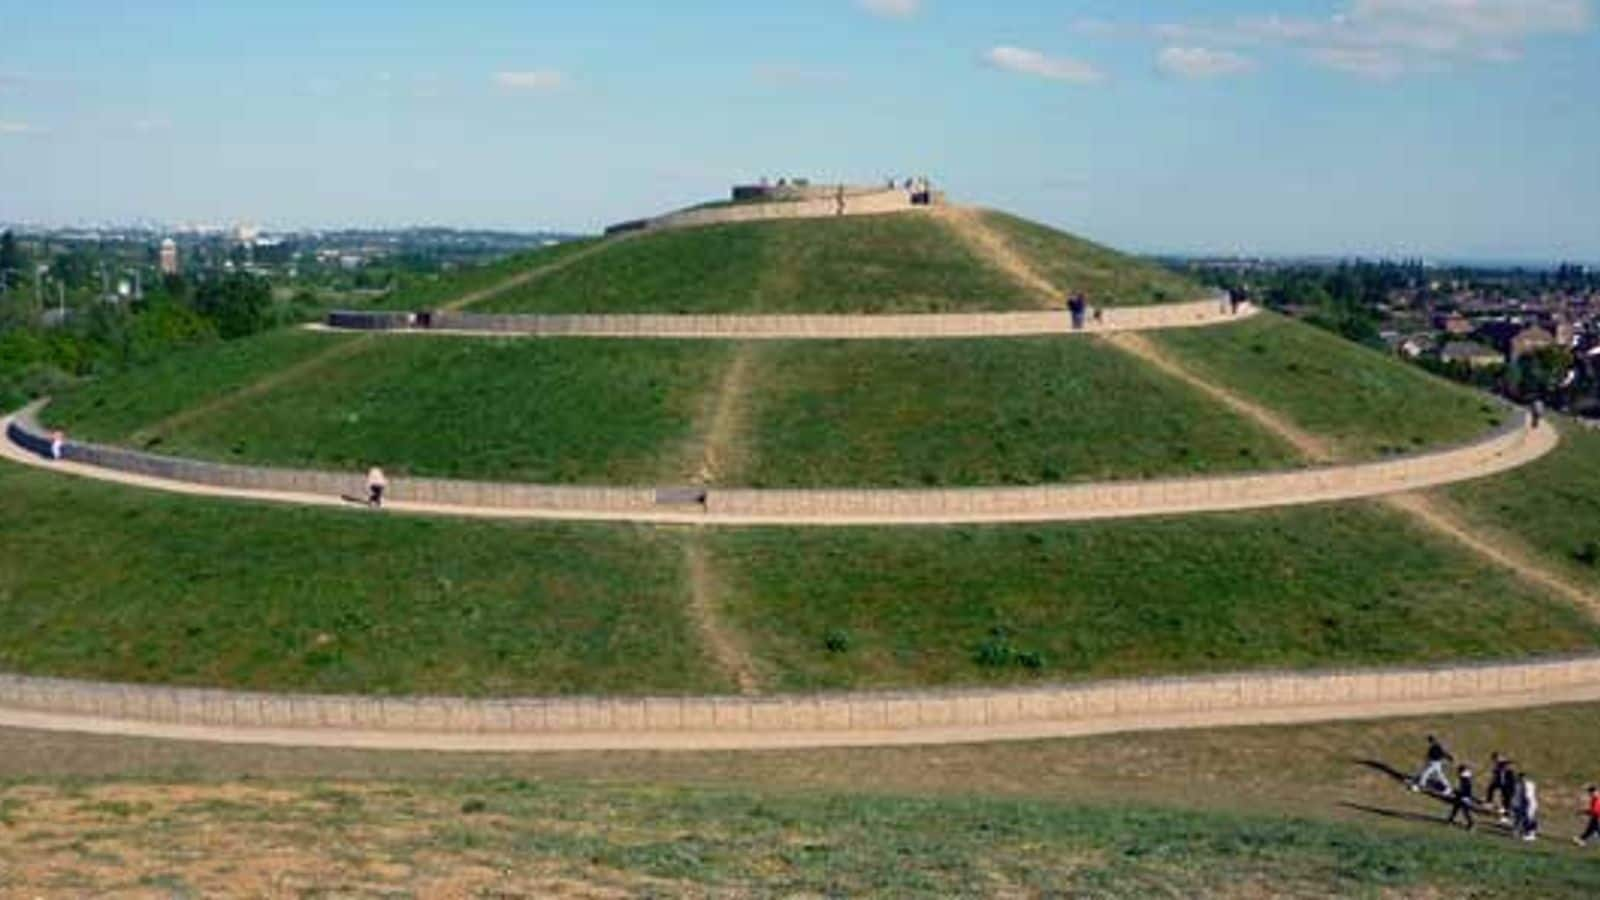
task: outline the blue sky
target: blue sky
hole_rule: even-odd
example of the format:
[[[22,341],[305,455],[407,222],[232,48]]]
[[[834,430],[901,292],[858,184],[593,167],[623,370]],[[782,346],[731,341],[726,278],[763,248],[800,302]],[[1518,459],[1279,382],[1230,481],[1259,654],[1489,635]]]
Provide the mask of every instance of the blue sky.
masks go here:
[[[372,3],[191,4],[0,0],[0,220],[63,222],[134,219],[285,224],[444,224],[583,229],[723,194],[730,182],[768,174],[855,180],[928,173],[960,200],[1005,208],[1127,248],[1147,251],[1364,254],[1600,260],[1600,18],[1594,0],[1235,0],[1223,2],[957,2],[953,0],[797,0],[789,2],[430,3],[427,10]]]

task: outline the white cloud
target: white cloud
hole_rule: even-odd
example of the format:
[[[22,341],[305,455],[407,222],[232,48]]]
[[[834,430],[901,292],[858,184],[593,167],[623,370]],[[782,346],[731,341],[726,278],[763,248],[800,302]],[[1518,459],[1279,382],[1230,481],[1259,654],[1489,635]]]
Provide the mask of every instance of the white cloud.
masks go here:
[[[1170,22],[1147,26],[1146,35],[1172,46],[1237,48],[1282,46],[1297,48],[1312,64],[1367,77],[1390,77],[1477,63],[1506,63],[1521,59],[1530,40],[1583,34],[1595,26],[1594,0],[1345,0],[1334,15],[1323,17],[1270,14],[1217,22]]]
[[[1200,47],[1188,47],[1168,46],[1157,54],[1157,68],[1163,73],[1173,77],[1188,79],[1203,79],[1244,73],[1254,70],[1255,64],[1253,60],[1236,52],[1224,50],[1213,50]]]
[[[26,122],[0,120],[0,135],[26,135],[43,133],[43,129]]]
[[[921,10],[921,0],[858,0],[858,5],[867,12],[878,17],[897,19],[909,19],[915,17]]]
[[[493,80],[496,85],[507,90],[528,91],[549,91],[561,88],[567,84],[567,77],[557,70],[543,69],[541,70],[511,71],[502,71],[495,74]]]
[[[986,52],[983,58],[986,63],[998,69],[1042,78],[1079,84],[1094,84],[1105,80],[1105,74],[1091,63],[1066,57],[1054,57],[1032,50],[1008,46],[997,46]]]

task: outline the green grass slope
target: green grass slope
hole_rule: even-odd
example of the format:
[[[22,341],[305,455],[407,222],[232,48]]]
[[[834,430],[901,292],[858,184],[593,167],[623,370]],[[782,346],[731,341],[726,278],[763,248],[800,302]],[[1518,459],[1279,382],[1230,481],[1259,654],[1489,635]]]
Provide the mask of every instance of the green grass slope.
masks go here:
[[[1527,466],[1491,478],[1455,485],[1441,492],[1463,510],[1471,520],[1489,530],[1514,535],[1543,556],[1551,564],[1600,593],[1600,433],[1568,420],[1558,420],[1563,442],[1551,455]]]
[[[1196,391],[1123,354],[1089,341],[1054,339],[917,342],[813,342],[760,345],[746,428],[735,456],[739,462],[723,481],[762,487],[1000,485],[1153,477],[1290,467],[1297,455],[1274,437]]]
[[[554,264],[595,244],[593,239],[571,240],[514,254],[490,263],[461,267],[448,272],[404,277],[395,288],[369,305],[374,308],[398,310],[419,310],[436,308],[450,303],[465,295],[493,288],[520,275]]]
[[[710,664],[686,616],[682,548],[661,533],[620,527],[551,526],[538,528],[397,518],[355,509],[347,513],[204,501],[80,481],[0,463],[0,670],[98,679],[299,691],[503,695],[508,694],[701,692],[731,689]]]
[[[750,530],[711,533],[707,538],[727,588],[724,606],[783,688],[798,689],[1021,682],[1185,673],[1251,668],[1373,664],[1492,658],[1593,649],[1600,640],[1600,628],[1575,608],[1540,594],[1379,505],[1344,506],[1152,521],[1040,527],[819,531]]]
[[[360,352],[330,361],[305,378],[289,379],[253,397],[246,406],[201,415],[164,431],[158,450],[176,455],[294,467],[358,470],[377,462],[395,474],[554,483],[651,484],[681,480],[685,475],[682,449],[731,351],[730,345],[589,340],[481,340],[398,336],[370,338]],[[71,414],[84,406],[80,402],[52,412],[52,418],[79,429]],[[114,384],[99,389],[100,394],[120,392]]]
[[[1502,421],[1503,411],[1487,397],[1320,330],[1276,315],[1266,314],[1226,327],[1153,332],[1147,337],[1185,366],[1213,383],[1231,389],[1281,415],[1303,429],[1331,441],[1342,459],[1369,459],[1470,440]]]
[[[1111,249],[1040,224],[1001,212],[986,211],[982,215],[983,222],[1005,239],[1008,244],[1031,268],[1064,293],[1083,292],[1093,305],[1111,307],[1183,302],[1201,299],[1208,291],[1196,282],[1153,263],[1141,261]]]
[[[1039,304],[1000,271],[978,258],[952,232],[925,215],[898,215],[723,225],[648,233],[632,237],[556,273],[472,307],[481,312],[674,313],[880,313],[1026,309]]]
[[[167,418],[224,397],[240,389],[323,357],[350,350],[363,336],[308,333],[300,330],[282,330],[244,339],[186,349],[149,366],[128,370],[103,379],[86,380],[54,398],[43,414],[44,422],[66,428],[73,438],[104,442],[130,442],[138,432]]]

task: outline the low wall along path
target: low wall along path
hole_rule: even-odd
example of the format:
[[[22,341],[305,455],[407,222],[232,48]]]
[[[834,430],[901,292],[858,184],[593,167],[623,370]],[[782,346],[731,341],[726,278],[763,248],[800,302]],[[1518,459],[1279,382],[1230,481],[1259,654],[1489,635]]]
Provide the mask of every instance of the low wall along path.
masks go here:
[[[1550,452],[1560,440],[1553,425],[1534,428],[1520,410],[1489,435],[1459,447],[1367,463],[1239,475],[1025,487],[901,490],[770,490],[709,488],[576,486],[391,478],[384,508],[394,513],[482,518],[576,520],[720,526],[810,526],[927,525],[1082,521],[1259,509],[1388,496],[1487,476],[1524,465]],[[0,421],[6,435],[0,454],[13,461],[75,475],[171,492],[314,506],[348,506],[348,499],[365,495],[364,475],[212,463],[87,443],[66,442],[62,461],[48,460],[49,435],[35,418],[42,401]]]
[[[1232,310],[1223,296],[1196,301],[1146,306],[1104,308],[1086,318],[1081,329],[1074,329],[1066,311],[1043,311],[936,314],[832,315],[645,315],[479,314],[448,311],[432,312],[430,325],[419,328],[412,313],[344,311],[330,313],[326,324],[309,326],[316,330],[359,331],[421,335],[486,337],[571,337],[641,339],[826,340],[914,340],[1108,334],[1137,331],[1208,327],[1228,324],[1257,315],[1261,310],[1248,303]]]

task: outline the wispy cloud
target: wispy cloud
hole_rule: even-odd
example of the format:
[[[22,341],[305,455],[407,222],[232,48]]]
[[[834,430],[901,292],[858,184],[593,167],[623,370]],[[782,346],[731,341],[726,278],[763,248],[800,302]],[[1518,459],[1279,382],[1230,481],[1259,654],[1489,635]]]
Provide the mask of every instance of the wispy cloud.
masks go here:
[[[564,87],[569,82],[564,73],[551,69],[517,71],[500,71],[493,76],[493,83],[506,90],[535,92],[546,92]]]
[[[1312,64],[1365,77],[1385,78],[1481,63],[1508,63],[1524,58],[1526,44],[1537,39],[1584,34],[1595,26],[1594,0],[1344,0],[1336,14],[1325,17],[1279,14],[1265,14],[1218,21],[1169,22],[1145,26],[1087,20],[1073,26],[1078,33],[1104,35],[1139,34],[1177,48],[1293,47]]]
[[[8,136],[42,134],[46,130],[26,122],[0,120],[0,136]]]
[[[1157,55],[1157,68],[1163,73],[1173,77],[1194,80],[1241,74],[1254,70],[1256,66],[1253,60],[1239,53],[1226,50],[1215,50],[1199,47],[1184,47],[1170,46],[1162,49]]]
[[[768,63],[755,66],[752,74],[757,82],[774,87],[829,87],[841,85],[848,81],[848,76],[841,70],[783,63]]]
[[[988,65],[1001,70],[1052,80],[1080,84],[1094,84],[1105,80],[1105,73],[1092,64],[1084,61],[1066,57],[1050,56],[1034,50],[1009,46],[997,46],[986,52],[982,57]]]
[[[859,6],[868,13],[882,18],[901,19],[911,19],[920,13],[922,8],[922,0],[857,0]]]

